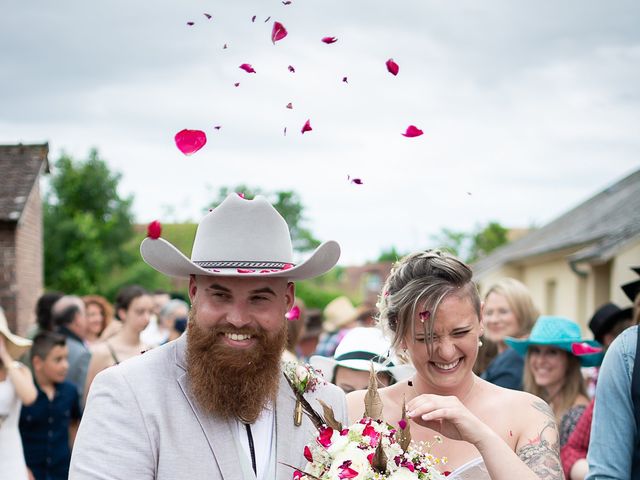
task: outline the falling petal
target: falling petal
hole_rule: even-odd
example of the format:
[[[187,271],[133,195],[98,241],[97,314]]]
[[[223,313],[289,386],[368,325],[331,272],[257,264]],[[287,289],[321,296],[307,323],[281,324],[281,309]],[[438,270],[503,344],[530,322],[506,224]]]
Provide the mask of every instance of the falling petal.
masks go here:
[[[214,126],[214,129],[219,130],[221,129],[221,125],[218,125]]]
[[[281,40],[286,37],[288,33],[286,29],[281,23],[276,21],[273,25],[271,36],[272,41],[275,45],[275,42]]]
[[[207,13],[203,13],[203,14],[207,19],[211,19],[212,17],[212,15]]]
[[[226,43],[223,45],[223,49],[227,49],[228,47]]]
[[[289,5],[293,2],[289,0],[285,0],[281,2],[283,3],[281,4],[285,5]]]
[[[192,21],[188,21],[186,24],[189,26],[193,26],[194,24],[194,22]]]
[[[358,178],[352,178],[354,179],[350,179],[350,183],[356,184],[358,185],[362,185],[363,183],[362,179]]]
[[[248,73],[256,73],[256,72],[251,65],[252,64],[243,63],[238,67]]]
[[[423,311],[418,313],[421,323],[428,322],[430,319],[431,315],[430,311]]]
[[[154,220],[148,225],[147,230],[147,236],[152,239],[157,239],[161,236],[161,232],[162,230],[160,222],[156,220]]]
[[[286,136],[287,132],[287,127],[284,127],[284,136]]]
[[[296,305],[284,315],[287,320],[293,321],[298,320],[300,317],[300,308]]]
[[[348,78],[349,77],[345,76],[342,78],[342,82],[347,83],[348,83]]]
[[[301,133],[304,134],[305,132],[312,131],[312,128],[310,124],[310,119],[308,119],[304,124],[302,128]]]
[[[233,86],[237,87],[241,84],[238,82],[237,82],[233,84],[235,85]]]
[[[241,192],[236,192],[239,197],[243,199],[245,199],[245,194]]]
[[[264,20],[264,23],[267,23],[270,19],[271,17],[270,16],[268,17]]]
[[[238,268],[236,269],[238,273],[243,274],[251,273],[255,273],[255,270],[253,269],[244,269]]]
[[[175,135],[175,141],[176,145],[181,152],[186,155],[191,155],[201,149],[206,144],[207,140],[205,132],[198,130],[192,130],[184,129]]]
[[[294,73],[295,73],[295,68],[291,65],[289,65],[288,68],[289,72]]]
[[[417,137],[423,135],[423,131],[413,125],[410,125],[402,135],[409,138]]]
[[[282,268],[282,270],[286,270],[290,269],[294,267],[294,265],[290,263],[285,263]]]
[[[256,15],[253,15],[251,21],[254,22],[255,22],[256,18]]]
[[[292,103],[288,103],[286,106],[287,109],[293,109]]]
[[[402,418],[399,422],[399,427],[403,430],[405,429],[407,425],[407,421],[403,419]]]
[[[399,71],[399,67],[397,63],[391,58],[387,60],[386,65],[388,71],[395,76],[397,75]]]
[[[338,39],[336,37],[329,36],[325,37],[324,37],[320,40],[326,44],[331,44],[337,42]]]

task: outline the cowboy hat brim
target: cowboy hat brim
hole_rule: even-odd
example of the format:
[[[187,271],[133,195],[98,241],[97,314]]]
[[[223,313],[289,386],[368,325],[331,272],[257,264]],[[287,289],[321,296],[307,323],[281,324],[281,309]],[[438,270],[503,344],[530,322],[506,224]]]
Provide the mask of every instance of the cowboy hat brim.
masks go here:
[[[10,356],[14,359],[18,359],[28,351],[32,344],[31,340],[15,335],[10,332],[4,330],[0,330],[0,334],[5,338],[5,347]]]
[[[333,382],[334,373],[337,366],[348,368],[359,371],[370,372],[371,360],[356,359],[352,359],[337,361],[332,357],[326,357],[318,355],[314,355],[310,357],[309,362],[315,369],[320,371],[327,382]],[[411,365],[397,365],[387,366],[373,361],[374,370],[376,373],[383,372],[387,372],[393,376],[396,382],[398,382],[410,377],[415,373],[415,368]]]
[[[158,271],[169,276],[182,277],[189,277],[190,275],[254,277],[282,277],[292,280],[302,280],[319,276],[325,273],[335,266],[340,256],[340,248],[338,243],[334,241],[327,241],[322,244],[303,262],[287,269],[271,269],[269,263],[249,262],[257,265],[246,266],[244,262],[233,262],[233,267],[217,268],[205,268],[193,262],[169,242],[161,238],[155,239],[146,237],[141,244],[140,251],[145,262]]]
[[[525,357],[530,346],[533,345],[552,346],[566,351],[572,355],[576,356],[580,362],[582,366],[587,367],[600,365],[604,356],[604,353],[598,353],[582,355],[573,355],[572,345],[577,341],[562,341],[526,339],[505,338],[505,343],[516,351],[520,356]],[[580,340],[579,343],[585,343],[593,347],[601,347],[600,343],[594,340]]]

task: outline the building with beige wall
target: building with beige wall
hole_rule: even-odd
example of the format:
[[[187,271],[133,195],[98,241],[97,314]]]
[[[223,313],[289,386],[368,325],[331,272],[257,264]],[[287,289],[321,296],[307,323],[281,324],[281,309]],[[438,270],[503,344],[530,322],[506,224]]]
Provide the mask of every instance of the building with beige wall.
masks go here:
[[[521,238],[498,249],[474,264],[474,277],[483,295],[497,279],[507,276],[518,279],[527,285],[537,306],[543,314],[555,314],[569,317],[581,324],[585,334],[590,334],[586,325],[595,310],[603,304],[610,301],[622,307],[630,306],[630,302],[619,286],[639,277],[630,268],[640,265],[640,169],[607,188],[553,221]]]

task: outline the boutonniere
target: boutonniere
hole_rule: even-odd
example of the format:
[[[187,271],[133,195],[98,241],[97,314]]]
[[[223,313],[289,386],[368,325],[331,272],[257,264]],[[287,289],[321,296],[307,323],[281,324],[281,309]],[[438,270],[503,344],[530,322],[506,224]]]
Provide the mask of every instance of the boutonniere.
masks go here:
[[[293,391],[296,398],[296,405],[294,411],[294,424],[299,427],[302,422],[302,418],[303,410],[307,410],[310,406],[304,397],[304,393],[316,391],[317,386],[325,382],[318,371],[308,364],[299,364],[295,362],[287,362],[284,366],[284,375]]]

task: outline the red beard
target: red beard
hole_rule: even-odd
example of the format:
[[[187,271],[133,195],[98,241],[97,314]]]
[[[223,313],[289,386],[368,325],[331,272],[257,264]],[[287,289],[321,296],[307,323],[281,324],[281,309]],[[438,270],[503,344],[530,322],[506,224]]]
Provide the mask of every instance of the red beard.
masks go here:
[[[236,418],[248,423],[254,423],[258,418],[265,407],[275,402],[280,381],[281,370],[280,363],[287,336],[286,324],[283,319],[282,328],[274,334],[268,334],[261,329],[249,328],[235,328],[228,324],[220,325],[210,328],[202,328],[196,323],[197,311],[195,304],[191,310],[187,336],[187,370],[192,391],[199,404],[207,411],[225,418]],[[244,349],[230,347],[223,342],[221,337],[224,332],[253,335],[257,341],[253,347]]]

